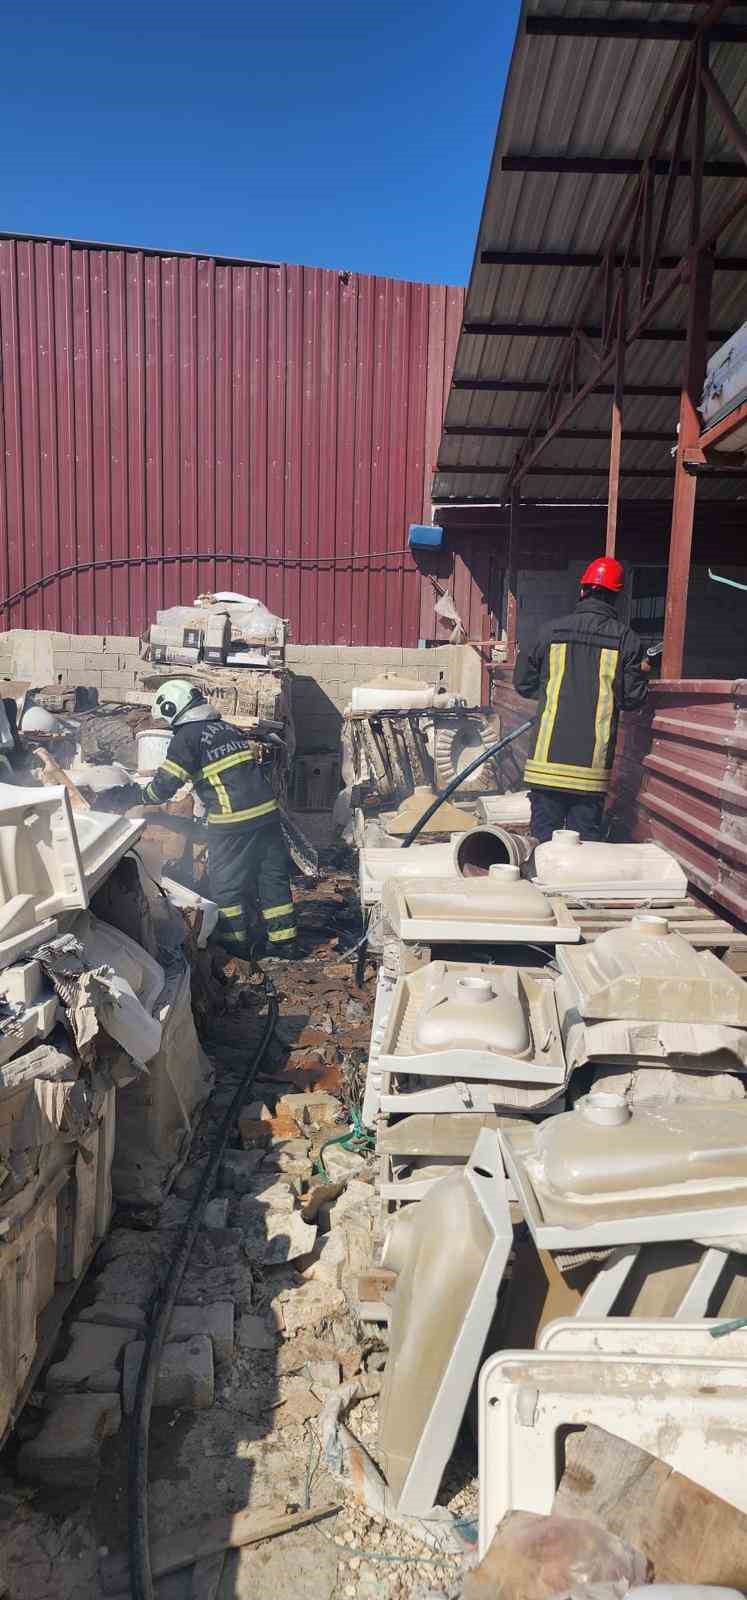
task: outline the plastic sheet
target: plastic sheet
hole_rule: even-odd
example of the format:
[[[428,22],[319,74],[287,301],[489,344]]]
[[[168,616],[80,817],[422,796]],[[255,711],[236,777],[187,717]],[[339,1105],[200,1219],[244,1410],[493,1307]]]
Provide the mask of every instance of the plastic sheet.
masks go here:
[[[554,1515],[542,1516],[515,1510],[504,1518],[480,1567],[465,1583],[464,1600],[477,1600],[478,1595],[493,1593],[505,1600],[590,1600],[622,1600],[631,1585],[646,1582],[647,1562],[642,1554],[596,1524],[585,1520]]]

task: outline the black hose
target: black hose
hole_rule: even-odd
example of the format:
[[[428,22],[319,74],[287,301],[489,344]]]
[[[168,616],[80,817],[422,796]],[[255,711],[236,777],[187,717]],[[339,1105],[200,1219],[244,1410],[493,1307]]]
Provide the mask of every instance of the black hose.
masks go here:
[[[410,846],[439,807],[446,801],[462,782],[488,760],[497,755],[506,747],[529,730],[533,726],[536,719],[532,718],[519,725],[515,730],[487,748],[457,774],[436,797],[403,839],[401,848],[406,848]]]
[[[233,1124],[262,1063],[276,1026],[278,1011],[277,998],[270,977],[265,973],[268,1008],[264,1029],[258,1046],[221,1122],[164,1282],[155,1294],[150,1314],[142,1363],[140,1368],[130,1432],[128,1478],[128,1538],[132,1600],[155,1600],[150,1555],[148,1488],[149,1430],[157,1374],[172,1312],[206,1206],[212,1191]]]

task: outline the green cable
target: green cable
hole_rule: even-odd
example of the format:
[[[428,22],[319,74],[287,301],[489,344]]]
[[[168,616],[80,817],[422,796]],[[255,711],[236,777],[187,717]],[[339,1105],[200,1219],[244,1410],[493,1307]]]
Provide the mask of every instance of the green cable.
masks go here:
[[[336,1145],[346,1149],[355,1149],[357,1153],[362,1153],[367,1150],[375,1148],[375,1141],[365,1128],[362,1122],[358,1108],[351,1105],[350,1112],[351,1125],[345,1133],[325,1140],[320,1149],[314,1167],[314,1171],[319,1173],[325,1180],[330,1181],[328,1172],[323,1159],[325,1150]]]

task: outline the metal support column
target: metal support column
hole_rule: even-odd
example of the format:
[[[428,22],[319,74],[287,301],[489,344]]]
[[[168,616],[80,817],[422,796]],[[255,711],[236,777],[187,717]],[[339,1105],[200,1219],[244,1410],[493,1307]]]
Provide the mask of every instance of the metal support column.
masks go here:
[[[662,664],[662,678],[678,678],[682,676],[697,480],[685,467],[685,452],[698,443],[702,426],[697,408],[702,393],[707,359],[708,323],[714,266],[714,251],[710,248],[695,248],[701,230],[702,178],[706,99],[703,80],[699,76],[696,88],[690,187],[690,233],[691,249],[688,285],[687,333],[683,384],[681,392],[669,556]],[[701,43],[699,64],[701,69],[707,64],[707,51]]]
[[[517,485],[511,492],[509,534],[506,573],[506,606],[505,610],[506,652],[506,664],[511,667],[515,665],[517,650],[517,560],[519,545],[520,519],[520,491]]]
[[[608,509],[606,539],[606,554],[611,557],[615,555],[619,500],[623,415],[626,311],[626,276],[624,272],[620,275],[618,292],[616,354],[612,410],[608,495]]]

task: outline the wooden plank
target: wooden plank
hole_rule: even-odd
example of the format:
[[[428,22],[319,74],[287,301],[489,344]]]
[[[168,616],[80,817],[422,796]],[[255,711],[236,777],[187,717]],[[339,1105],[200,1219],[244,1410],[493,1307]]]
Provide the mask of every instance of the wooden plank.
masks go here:
[[[641,1551],[653,1565],[656,1582],[717,1584],[742,1589],[747,1568],[747,1517],[642,1449],[593,1426],[567,1437],[565,1470],[553,1506],[553,1512],[566,1517],[589,1518]]]
[[[49,1360],[58,1340],[62,1322],[88,1271],[94,1256],[102,1241],[97,1239],[91,1249],[78,1276],[74,1281],[59,1285],[52,1298],[37,1318],[37,1344],[36,1353],[25,1382],[14,1403],[5,1432],[0,1437],[1,1448],[21,1413],[30,1394],[37,1385],[40,1373]]]
[[[77,810],[90,810],[91,806],[74,783],[58,764],[47,750],[40,746],[36,749],[36,757],[42,767],[45,779],[52,785],[65,787],[69,793],[72,809]]]
[[[154,1579],[188,1566],[229,1549],[261,1542],[334,1515],[341,1509],[340,1504],[327,1504],[321,1507],[287,1514],[276,1506],[241,1511],[220,1517],[198,1521],[191,1526],[151,1541],[151,1566]],[[126,1553],[105,1557],[100,1565],[101,1588],[104,1595],[123,1597],[129,1593],[129,1560]]]

